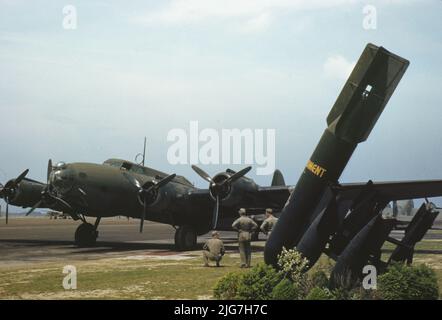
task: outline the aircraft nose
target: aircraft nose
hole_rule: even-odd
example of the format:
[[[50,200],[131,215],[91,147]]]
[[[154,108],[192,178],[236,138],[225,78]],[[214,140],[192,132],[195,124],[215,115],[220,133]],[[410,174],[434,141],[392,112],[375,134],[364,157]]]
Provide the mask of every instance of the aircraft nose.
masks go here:
[[[67,167],[57,168],[51,173],[50,178],[50,184],[54,187],[57,192],[61,194],[65,194],[69,192],[72,188],[74,184],[74,171],[73,169],[66,166]]]

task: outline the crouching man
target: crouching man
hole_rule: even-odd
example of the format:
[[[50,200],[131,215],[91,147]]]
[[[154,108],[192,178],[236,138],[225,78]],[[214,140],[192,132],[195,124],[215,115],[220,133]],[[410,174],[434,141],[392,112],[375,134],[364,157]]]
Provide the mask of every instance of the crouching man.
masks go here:
[[[203,252],[204,266],[207,267],[209,266],[209,261],[214,261],[216,262],[216,266],[219,267],[220,266],[220,262],[225,252],[223,241],[219,239],[219,234],[217,231],[213,231],[212,234],[212,238],[207,241],[204,245],[203,248]]]

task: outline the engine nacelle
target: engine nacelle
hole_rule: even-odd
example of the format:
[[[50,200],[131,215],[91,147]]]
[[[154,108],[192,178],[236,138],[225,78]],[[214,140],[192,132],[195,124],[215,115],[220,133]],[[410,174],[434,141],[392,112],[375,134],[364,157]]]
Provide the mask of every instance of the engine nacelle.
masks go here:
[[[231,183],[221,183],[228,179],[233,173],[227,172],[222,172],[214,176],[213,180],[215,184],[210,185],[209,189],[210,195],[215,202],[217,194],[225,206],[232,206],[239,205],[242,201],[247,195],[249,193],[257,191],[258,187],[254,181],[246,177],[242,177],[235,181]]]
[[[41,196],[41,192],[42,192],[46,185],[33,182],[26,180],[22,180],[15,190],[9,202],[12,205],[24,207],[31,207],[40,200]]]

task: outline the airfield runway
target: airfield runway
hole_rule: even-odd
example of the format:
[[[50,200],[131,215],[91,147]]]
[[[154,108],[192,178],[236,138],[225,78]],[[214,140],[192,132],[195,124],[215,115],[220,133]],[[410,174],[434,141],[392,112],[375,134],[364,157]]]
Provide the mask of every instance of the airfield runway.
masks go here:
[[[174,248],[174,227],[146,221],[143,233],[139,234],[139,220],[114,218],[102,219],[99,228],[99,236],[96,246],[89,248],[79,248],[73,245],[74,234],[79,222],[68,219],[59,219],[51,220],[43,216],[42,218],[13,218],[9,220],[9,224],[5,225],[4,219],[0,219],[0,266],[12,266],[32,263],[67,260],[91,260],[103,258],[127,256],[143,254],[166,255],[176,255],[177,253]],[[221,232],[227,250],[237,250],[236,241],[236,234],[232,232]],[[209,235],[205,235],[198,238],[199,250]]]
[[[138,220],[122,218],[113,218],[103,219],[100,225],[97,245],[91,248],[78,248],[73,243],[74,234],[79,222],[68,219],[59,219],[51,220],[45,216],[40,218],[11,218],[9,224],[5,226],[4,219],[0,219],[0,267],[17,266],[31,263],[64,261],[69,260],[92,260],[104,258],[143,255],[173,255],[182,254],[175,251],[174,244],[174,229],[170,226],[150,222],[146,222],[143,234],[138,233],[139,224]],[[221,236],[225,243],[227,251],[237,252],[236,232],[221,232]],[[427,235],[427,239],[435,240],[442,239],[442,233],[430,231]],[[253,251],[262,251],[264,241],[253,242]],[[205,235],[198,238],[198,251],[209,235]],[[393,237],[400,239],[404,231],[393,231]],[[432,253],[442,253],[438,251]]]

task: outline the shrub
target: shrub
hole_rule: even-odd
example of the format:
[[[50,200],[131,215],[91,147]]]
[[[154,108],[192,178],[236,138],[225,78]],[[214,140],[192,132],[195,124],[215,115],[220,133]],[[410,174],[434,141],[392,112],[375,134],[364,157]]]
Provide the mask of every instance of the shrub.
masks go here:
[[[268,265],[263,264],[259,264],[254,266],[251,270],[244,274],[239,282],[237,290],[237,298],[243,300],[263,300],[272,298],[272,292],[274,287],[280,282],[282,278],[282,274],[277,272],[274,268]]]
[[[243,274],[236,272],[230,272],[221,278],[216,284],[214,288],[214,297],[217,299],[224,299],[228,300],[235,299],[237,295],[238,286],[241,281]]]
[[[324,271],[320,270],[314,272],[310,275],[310,279],[311,287],[327,288],[329,283],[329,280],[327,275]]]
[[[272,292],[272,298],[275,300],[294,300],[299,298],[300,294],[299,289],[288,279],[285,278],[279,282],[274,288]]]
[[[288,250],[284,248],[278,257],[278,265],[284,277],[290,279],[294,285],[295,288],[298,293],[298,299],[303,299],[308,292],[311,286],[310,285],[308,276],[306,272],[308,269],[308,261],[306,258],[302,257],[301,253],[294,249]]]
[[[308,268],[308,260],[300,255],[302,254],[295,249],[288,250],[283,247],[282,251],[278,257],[278,265],[281,271],[286,277],[291,279],[295,284],[300,283],[306,280],[307,278],[306,272]]]
[[[375,300],[379,299],[377,290],[373,289],[365,289],[361,286],[354,288],[349,294],[349,299],[352,300]]]
[[[331,300],[335,299],[335,297],[333,293],[328,289],[323,287],[313,287],[315,288],[311,289],[305,299],[308,300]]]
[[[350,289],[342,287],[339,287],[331,291],[336,301],[337,300],[350,300],[352,296],[351,291],[353,290],[351,289]]]
[[[436,300],[439,296],[439,289],[435,272],[426,265],[410,266],[400,263],[397,263],[390,265],[386,272],[378,277],[378,294],[381,299],[394,300],[398,300],[402,299],[409,300]]]

